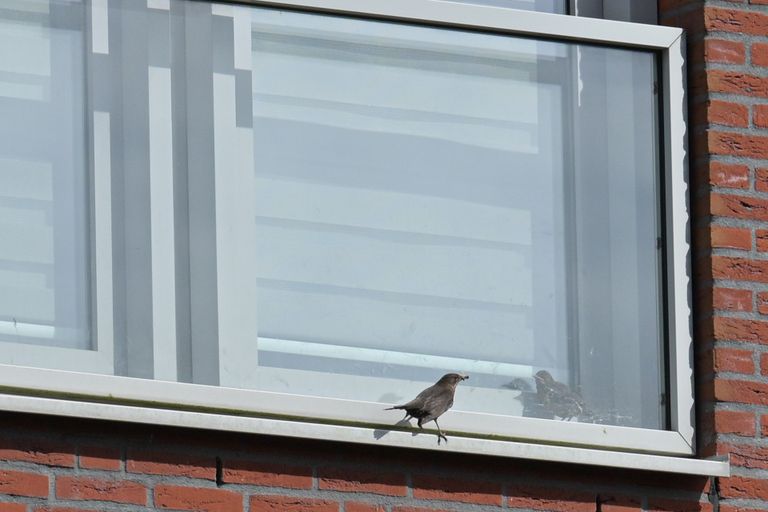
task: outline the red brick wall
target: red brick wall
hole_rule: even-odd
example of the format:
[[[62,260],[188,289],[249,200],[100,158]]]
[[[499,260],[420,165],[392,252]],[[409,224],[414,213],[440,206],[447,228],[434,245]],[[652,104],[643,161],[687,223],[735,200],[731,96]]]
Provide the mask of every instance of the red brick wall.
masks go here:
[[[686,27],[688,36],[689,116],[689,138],[691,142],[691,203],[693,210],[694,309],[699,441],[703,454],[730,453],[734,477],[718,481],[718,499],[721,511],[768,509],[768,438],[768,370],[768,276],[768,159],[768,21],[768,0],[705,1],[699,0],[660,0],[662,24]]]
[[[660,0],[661,22],[687,28],[689,35],[689,84],[691,159],[691,189],[697,376],[698,432],[703,455],[731,453],[734,476],[724,480],[525,461],[230,434],[0,413],[0,512],[76,512],[82,510],[128,510],[408,512],[455,510],[651,511],[707,511],[768,510],[768,438],[768,338],[768,0]]]
[[[575,512],[666,511],[711,511],[709,478],[662,474],[463,455],[303,441],[247,435],[78,420],[67,420],[0,412],[0,512],[79,512],[85,510],[145,510],[367,512],[421,512],[441,510],[546,510]]]

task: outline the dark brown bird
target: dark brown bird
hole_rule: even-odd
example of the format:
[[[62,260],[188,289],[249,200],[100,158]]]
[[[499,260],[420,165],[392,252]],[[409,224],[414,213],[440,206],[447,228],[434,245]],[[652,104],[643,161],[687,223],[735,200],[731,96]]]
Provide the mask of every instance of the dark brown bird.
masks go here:
[[[539,370],[534,377],[536,383],[537,395],[539,402],[552,412],[555,416],[567,421],[574,417],[578,416],[584,412],[585,405],[583,399],[579,393],[571,390],[567,385],[555,380],[547,370]]]
[[[385,410],[391,410],[398,409],[406,411],[405,421],[411,418],[417,418],[418,428],[422,429],[424,424],[430,421],[435,421],[438,431],[438,446],[442,437],[447,443],[447,439],[440,429],[437,419],[453,405],[456,387],[458,383],[469,378],[469,376],[462,375],[455,373],[449,373],[440,378],[436,384],[425,389],[417,395],[417,397],[405,404],[392,407]]]

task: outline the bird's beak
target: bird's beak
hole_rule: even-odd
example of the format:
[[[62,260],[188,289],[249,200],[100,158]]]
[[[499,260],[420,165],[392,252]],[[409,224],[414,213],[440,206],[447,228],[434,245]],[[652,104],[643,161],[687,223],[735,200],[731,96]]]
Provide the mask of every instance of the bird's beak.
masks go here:
[[[467,380],[469,379],[469,375],[461,375],[461,379],[463,380]]]

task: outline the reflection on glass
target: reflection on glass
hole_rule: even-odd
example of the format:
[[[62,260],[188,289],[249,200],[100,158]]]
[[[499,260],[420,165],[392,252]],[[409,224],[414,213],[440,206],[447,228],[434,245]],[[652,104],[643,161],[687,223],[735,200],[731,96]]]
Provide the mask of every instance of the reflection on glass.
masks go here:
[[[455,410],[656,428],[664,427],[657,207],[658,195],[653,53],[275,10],[180,0],[147,3],[117,0],[85,7],[75,0],[38,0],[0,13],[0,101],[9,115],[0,120],[1,228],[9,241],[0,252],[0,361],[9,362],[3,343],[28,356],[26,364],[146,378],[387,403],[401,402],[451,370],[473,376],[456,395]],[[30,349],[30,343],[57,345],[77,353],[47,357]],[[21,325],[49,330],[22,339],[14,329]],[[84,360],[76,348],[100,354],[99,366]],[[91,306],[95,309],[96,336],[91,335]],[[24,59],[4,48],[25,48]]]
[[[652,55],[645,53],[263,10],[253,11],[253,87],[258,293],[260,387],[269,390],[386,402],[402,400],[398,380],[431,381],[447,370],[469,372],[473,380],[456,399],[456,409],[652,427],[661,427],[659,360],[655,132]],[[541,368],[553,377],[545,391],[533,376]],[[644,376],[635,362],[641,358],[655,370]]]
[[[0,352],[11,353],[21,344],[85,349],[91,347],[88,268],[89,264],[85,146],[84,105],[84,85],[83,4],[33,0],[5,2],[0,13],[0,186],[0,346]]]
[[[566,0],[451,0],[461,3],[499,7],[511,8],[558,14],[567,14]]]

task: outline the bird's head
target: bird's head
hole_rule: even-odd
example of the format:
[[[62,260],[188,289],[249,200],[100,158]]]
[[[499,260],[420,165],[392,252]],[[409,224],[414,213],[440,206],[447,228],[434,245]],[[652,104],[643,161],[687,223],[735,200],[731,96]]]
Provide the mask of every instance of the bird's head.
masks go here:
[[[444,375],[438,382],[438,384],[444,384],[449,385],[454,387],[460,382],[469,378],[469,376],[456,373],[450,373]]]
[[[552,376],[548,371],[544,370],[539,370],[534,376],[534,378],[538,384],[539,383],[546,385],[550,385],[554,382],[554,378]]]

